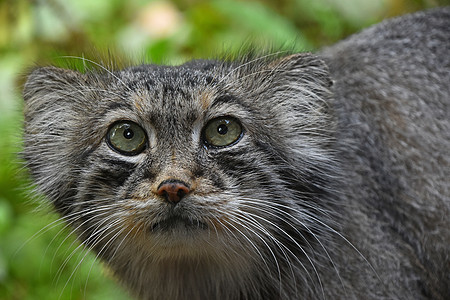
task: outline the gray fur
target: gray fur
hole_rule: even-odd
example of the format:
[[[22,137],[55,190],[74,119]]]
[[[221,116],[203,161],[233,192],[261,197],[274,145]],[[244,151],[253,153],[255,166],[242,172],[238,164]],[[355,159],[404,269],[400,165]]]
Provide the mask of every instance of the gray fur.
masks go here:
[[[144,65],[117,71],[91,71],[84,73],[50,67],[40,68],[31,73],[25,86],[25,148],[23,154],[39,190],[48,196],[57,210],[72,226],[79,239],[102,258],[135,296],[144,299],[450,299],[450,272],[449,167],[450,129],[449,111],[450,81],[450,8],[445,8],[386,21],[315,55],[297,54],[284,57],[273,55],[229,61],[194,61],[175,67]],[[141,154],[129,156],[114,151],[105,140],[109,127],[117,120],[130,120],[140,125],[147,133],[148,146]],[[202,129],[208,121],[219,116],[231,116],[241,121],[244,131],[241,141],[224,148],[209,147],[202,142]],[[191,192],[176,205],[170,204],[155,192],[159,183],[168,178],[188,182]],[[169,218],[190,220],[163,226],[159,222]]]

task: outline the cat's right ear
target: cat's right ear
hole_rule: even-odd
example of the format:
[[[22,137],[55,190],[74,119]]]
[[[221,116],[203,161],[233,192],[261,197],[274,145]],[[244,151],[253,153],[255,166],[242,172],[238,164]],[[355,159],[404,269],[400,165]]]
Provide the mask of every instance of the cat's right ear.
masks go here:
[[[84,81],[84,75],[78,72],[71,70],[53,67],[41,67],[33,70],[28,76],[24,87],[23,96],[26,103],[30,101],[46,101],[50,96],[60,92],[66,92],[73,89],[83,81]]]
[[[74,107],[83,105],[82,92],[87,88],[82,86],[86,75],[74,71],[51,67],[37,68],[29,75],[24,87],[23,95],[24,101],[24,148],[21,154],[26,163],[31,175],[39,190],[51,199],[57,208],[66,207],[65,201],[70,198],[71,186],[73,178],[71,157],[73,157],[73,146],[70,146],[76,135],[73,130],[80,115]]]
[[[84,102],[84,96],[82,92],[86,89],[86,75],[76,71],[54,67],[40,67],[31,72],[26,81],[23,92],[25,121],[28,122],[32,120],[42,118],[46,119],[50,122],[52,118],[59,117],[63,119],[65,115],[70,114],[73,106],[80,102]]]

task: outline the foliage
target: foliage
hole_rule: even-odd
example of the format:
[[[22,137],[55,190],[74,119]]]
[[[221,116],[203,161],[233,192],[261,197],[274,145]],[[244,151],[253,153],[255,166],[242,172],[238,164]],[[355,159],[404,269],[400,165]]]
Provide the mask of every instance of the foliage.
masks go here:
[[[125,299],[129,297],[115,283],[106,269],[71,236],[67,237],[70,230],[44,205],[45,201],[31,201],[29,183],[19,160],[15,154],[20,151],[21,113],[21,101],[19,92],[26,73],[35,63],[39,65],[64,61],[75,66],[83,61],[66,57],[69,56],[85,57],[109,64],[110,58],[101,59],[101,55],[94,53],[114,53],[115,60],[179,63],[194,57],[217,57],[223,51],[238,51],[245,44],[251,43],[261,47],[288,48],[297,51],[312,50],[336,41],[383,18],[434,6],[449,4],[447,0],[282,0],[278,1],[198,0],[153,1],[139,0],[79,0],[75,1],[63,0],[0,0],[0,126],[1,130],[0,149],[0,299]]]

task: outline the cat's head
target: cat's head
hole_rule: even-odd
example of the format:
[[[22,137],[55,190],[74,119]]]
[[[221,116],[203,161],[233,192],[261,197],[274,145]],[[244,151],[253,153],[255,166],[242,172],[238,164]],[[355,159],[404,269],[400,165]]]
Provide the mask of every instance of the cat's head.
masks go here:
[[[334,167],[330,146],[332,142],[334,125],[329,112],[330,80],[326,66],[316,57],[306,53],[279,58],[256,58],[234,62],[196,61],[173,67],[144,65],[117,71],[92,71],[84,73],[51,67],[40,68],[31,73],[24,88],[25,110],[24,156],[37,187],[51,200],[58,211],[72,224],[82,241],[108,260],[122,253],[155,259],[207,256],[224,261],[236,253],[251,261],[272,260],[270,252],[303,253],[302,245],[310,244],[309,237],[327,229],[315,219],[327,210],[327,186]]]

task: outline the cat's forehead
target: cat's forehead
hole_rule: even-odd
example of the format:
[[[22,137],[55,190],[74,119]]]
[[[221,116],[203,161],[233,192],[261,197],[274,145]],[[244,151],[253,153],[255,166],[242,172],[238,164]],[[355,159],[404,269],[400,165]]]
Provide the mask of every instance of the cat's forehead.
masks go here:
[[[131,88],[140,88],[145,87],[151,90],[155,90],[159,88],[169,87],[173,90],[180,90],[210,84],[216,81],[230,67],[225,64],[213,61],[192,61],[179,66],[142,65],[130,68],[122,71],[121,75]]]
[[[226,82],[224,78],[228,68],[223,63],[219,63],[212,61],[193,61],[180,66],[166,66],[144,65],[124,70],[121,75],[121,79],[123,83],[122,89],[126,92],[127,96],[126,101],[140,112],[147,112],[167,114],[167,113],[188,114],[198,111],[203,111],[215,104],[222,102],[220,99],[227,97],[230,91],[225,88]]]

